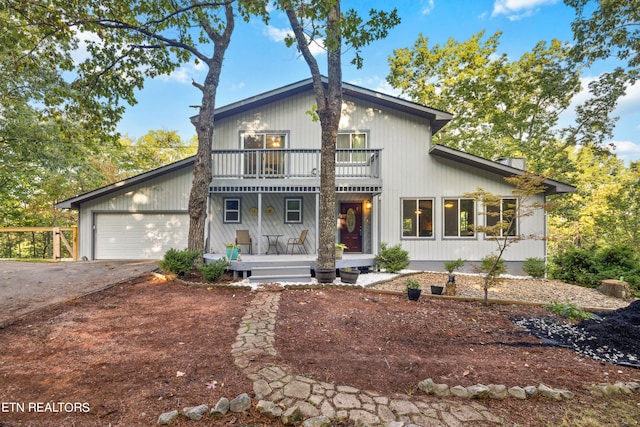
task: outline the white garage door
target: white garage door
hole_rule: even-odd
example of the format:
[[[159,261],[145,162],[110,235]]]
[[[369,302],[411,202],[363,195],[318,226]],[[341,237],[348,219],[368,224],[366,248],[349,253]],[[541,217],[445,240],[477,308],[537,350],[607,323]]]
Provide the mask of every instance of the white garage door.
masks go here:
[[[95,218],[95,259],[162,259],[166,251],[171,248],[182,249],[187,248],[189,221],[188,213],[98,213]]]

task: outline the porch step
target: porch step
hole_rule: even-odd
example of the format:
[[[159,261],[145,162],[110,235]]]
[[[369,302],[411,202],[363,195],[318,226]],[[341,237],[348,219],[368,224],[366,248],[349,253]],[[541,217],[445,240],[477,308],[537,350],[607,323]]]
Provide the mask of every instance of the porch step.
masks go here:
[[[251,267],[251,275],[249,278],[251,283],[265,283],[285,281],[289,282],[296,281],[309,281],[311,277],[310,266],[279,266],[275,267]]]

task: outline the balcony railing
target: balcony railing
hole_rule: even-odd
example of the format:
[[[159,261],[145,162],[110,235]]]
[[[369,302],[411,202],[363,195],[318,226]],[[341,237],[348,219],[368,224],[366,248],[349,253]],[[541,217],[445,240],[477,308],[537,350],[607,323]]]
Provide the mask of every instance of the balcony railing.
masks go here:
[[[255,150],[212,150],[212,173],[214,178],[249,178],[253,179],[268,178],[318,178],[320,173],[320,150],[312,149],[259,149]],[[380,178],[381,164],[381,149],[336,149],[336,178]]]

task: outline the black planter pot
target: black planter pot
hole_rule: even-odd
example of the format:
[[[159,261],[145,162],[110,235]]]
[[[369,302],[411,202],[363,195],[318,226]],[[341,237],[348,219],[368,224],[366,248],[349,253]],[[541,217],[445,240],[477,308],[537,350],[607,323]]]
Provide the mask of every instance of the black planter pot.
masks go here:
[[[434,295],[441,295],[443,291],[444,287],[442,286],[438,286],[432,285],[430,287],[431,289],[431,293]]]
[[[336,273],[335,269],[328,269],[318,268],[315,270],[315,274],[316,280],[320,283],[333,283],[336,277]]]
[[[412,289],[408,288],[407,291],[408,300],[413,301],[418,301],[420,297],[421,293],[421,289]]]
[[[340,270],[340,276],[342,283],[356,284],[358,277],[360,273],[359,270],[355,269],[349,271],[341,269]]]

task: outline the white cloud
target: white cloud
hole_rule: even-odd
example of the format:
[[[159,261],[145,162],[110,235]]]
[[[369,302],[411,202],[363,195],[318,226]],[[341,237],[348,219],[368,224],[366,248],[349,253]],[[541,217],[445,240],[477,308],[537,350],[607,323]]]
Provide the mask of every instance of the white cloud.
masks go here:
[[[626,115],[640,113],[640,82],[636,82],[635,84],[627,89],[625,96],[620,99],[616,108],[615,113],[619,115]]]
[[[274,26],[268,26],[266,30],[267,36],[272,40],[278,42],[283,42],[288,35],[293,36],[293,32],[287,28],[278,28]],[[316,56],[325,53],[324,44],[323,39],[317,39],[309,45],[310,50],[313,56]]]
[[[157,78],[161,80],[168,82],[173,82],[190,84],[193,81],[198,81],[206,67],[204,63],[200,62],[199,61],[196,65],[195,61],[190,63],[184,64],[172,72],[168,75],[162,75]]]
[[[617,156],[624,160],[629,161],[629,160],[634,161],[640,159],[640,144],[629,141],[615,141],[611,141],[611,142],[615,148],[613,150]]]
[[[75,63],[75,64],[79,64],[87,60],[90,56],[87,47],[88,43],[94,43],[98,44],[102,42],[99,37],[96,33],[86,32],[77,32],[75,37],[78,42],[78,48],[72,52],[71,51],[71,56]]]
[[[421,12],[424,16],[425,15],[429,14],[434,8],[434,0],[422,0],[421,3]]]
[[[558,2],[558,0],[495,0],[492,16],[505,15],[510,21],[515,21],[534,15],[539,11],[539,7],[542,6],[554,4]]]

